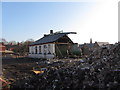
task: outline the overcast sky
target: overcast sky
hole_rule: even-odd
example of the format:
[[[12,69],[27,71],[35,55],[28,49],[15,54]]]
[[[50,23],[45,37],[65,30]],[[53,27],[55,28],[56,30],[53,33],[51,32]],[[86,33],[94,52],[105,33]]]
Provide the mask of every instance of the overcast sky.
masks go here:
[[[39,39],[39,38],[43,37],[43,34],[48,33],[50,29],[54,30],[54,32],[63,30],[65,32],[77,32],[77,34],[69,35],[72,40],[76,43],[85,43],[83,42],[89,43],[91,37],[93,39],[93,43],[95,41],[107,42],[114,43],[118,41],[118,1],[112,0],[105,0],[107,1],[97,2],[3,2],[2,5],[2,37],[9,41],[13,40],[18,41],[24,41],[31,38],[35,40]]]

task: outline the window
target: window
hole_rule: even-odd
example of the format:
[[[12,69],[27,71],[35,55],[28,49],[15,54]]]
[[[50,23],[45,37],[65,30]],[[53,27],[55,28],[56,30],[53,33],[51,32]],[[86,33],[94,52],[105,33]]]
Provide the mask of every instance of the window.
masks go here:
[[[39,54],[41,54],[41,46],[39,46]]]
[[[37,54],[37,45],[35,48],[35,54]]]
[[[46,56],[47,52],[47,47],[48,46],[44,45],[44,53]]]
[[[31,52],[32,47],[29,47],[29,54],[31,54],[32,50]]]
[[[51,47],[50,46],[52,45],[48,44],[48,54],[51,54],[50,49]]]
[[[32,53],[33,55],[34,53],[34,47],[31,47]]]
[[[46,47],[48,46],[44,45],[44,49],[48,48]]]

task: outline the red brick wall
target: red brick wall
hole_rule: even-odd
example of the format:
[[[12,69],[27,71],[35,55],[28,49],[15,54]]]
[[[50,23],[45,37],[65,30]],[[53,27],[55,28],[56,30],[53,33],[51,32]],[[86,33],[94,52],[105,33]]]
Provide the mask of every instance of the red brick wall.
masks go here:
[[[5,51],[6,49],[6,47],[2,44],[0,44],[0,51]]]

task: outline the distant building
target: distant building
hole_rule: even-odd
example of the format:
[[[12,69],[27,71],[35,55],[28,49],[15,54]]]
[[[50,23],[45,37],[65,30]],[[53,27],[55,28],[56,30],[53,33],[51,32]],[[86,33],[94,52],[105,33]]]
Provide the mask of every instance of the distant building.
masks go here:
[[[1,54],[3,52],[5,52],[6,48],[4,44],[2,43],[0,43],[0,50]]]
[[[17,45],[13,45],[9,44],[11,45],[6,45],[6,49],[12,51],[14,51],[15,48],[18,48]]]
[[[3,57],[1,58],[6,57],[7,57],[12,54],[13,54],[13,51],[7,50],[5,45],[2,43],[0,43],[0,57]]]
[[[90,39],[90,43],[88,43],[80,44],[80,49],[82,50],[82,54],[85,55],[90,55],[90,53],[92,53],[94,51],[99,49],[100,48],[101,48],[105,46],[109,46],[109,43],[107,42],[98,42],[92,43],[92,39]]]
[[[50,30],[50,34],[46,35],[40,39],[36,41],[29,45],[29,57],[36,58],[54,58],[56,57],[61,58],[66,57],[72,53],[75,49],[76,44],[74,44],[72,40],[68,37],[68,34],[77,34],[74,32],[59,32],[53,33],[53,30]]]
[[[100,47],[105,46],[110,44],[107,42],[96,42],[94,43]]]

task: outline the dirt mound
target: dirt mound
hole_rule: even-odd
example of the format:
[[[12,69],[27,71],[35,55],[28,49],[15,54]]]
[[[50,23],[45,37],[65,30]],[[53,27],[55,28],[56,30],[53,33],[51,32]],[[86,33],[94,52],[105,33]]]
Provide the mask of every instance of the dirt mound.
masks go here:
[[[120,90],[120,43],[115,43],[117,44],[112,45],[109,47],[102,47],[98,50],[94,51],[90,56],[81,60],[82,59],[76,60],[72,60],[70,59],[66,61],[65,60],[51,61],[53,62],[49,61],[37,62],[37,69],[42,70],[45,72],[43,73],[37,74],[33,73],[25,76],[22,77],[24,78],[20,78],[11,84],[11,90],[16,88],[27,89],[31,89],[37,90],[41,89],[48,90],[46,89],[53,90],[71,89],[94,90]],[[46,64],[42,67],[38,67],[40,66],[44,64],[42,63]]]

